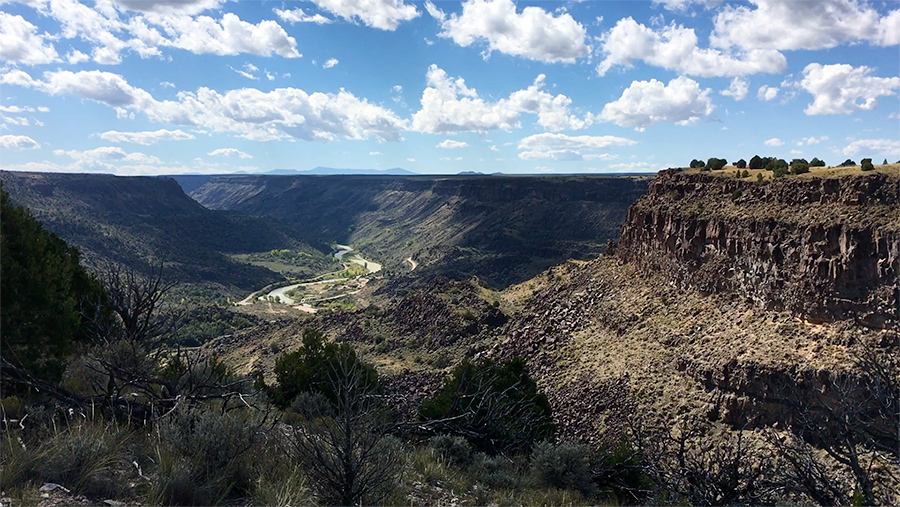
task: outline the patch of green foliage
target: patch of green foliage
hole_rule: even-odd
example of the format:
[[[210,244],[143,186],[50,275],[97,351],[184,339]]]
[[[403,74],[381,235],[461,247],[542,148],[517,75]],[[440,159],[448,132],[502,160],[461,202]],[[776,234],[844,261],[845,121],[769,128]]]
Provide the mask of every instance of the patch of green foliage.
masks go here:
[[[727,164],[727,160],[723,158],[710,157],[706,163],[706,167],[712,170],[720,170],[724,168]]]
[[[801,158],[802,159],[793,159],[790,164],[790,173],[797,175],[807,173],[810,171],[810,164],[806,160]]]
[[[422,402],[419,409],[421,420],[437,422],[442,431],[467,438],[475,446],[490,453],[527,449],[535,442],[551,437],[554,432],[550,405],[545,395],[538,392],[536,382],[529,376],[522,358],[515,358],[498,363],[488,360],[477,362],[465,360],[454,369],[438,393]]]
[[[269,389],[273,402],[282,407],[286,407],[301,393],[319,393],[333,403],[337,402],[338,394],[335,390],[335,375],[339,376],[343,370],[352,370],[362,377],[358,384],[363,392],[375,393],[380,389],[377,373],[372,366],[361,361],[349,344],[326,343],[325,336],[319,331],[307,328],[302,332],[302,347],[295,352],[283,354],[276,360],[274,368],[277,384]]]
[[[27,209],[13,205],[6,191],[0,191],[0,293],[0,326],[3,336],[0,342],[0,355],[4,360],[53,382],[59,381],[65,367],[65,358],[70,352],[74,343],[85,339],[89,332],[88,322],[93,316],[103,295],[100,285],[79,263],[79,251],[43,227]]]

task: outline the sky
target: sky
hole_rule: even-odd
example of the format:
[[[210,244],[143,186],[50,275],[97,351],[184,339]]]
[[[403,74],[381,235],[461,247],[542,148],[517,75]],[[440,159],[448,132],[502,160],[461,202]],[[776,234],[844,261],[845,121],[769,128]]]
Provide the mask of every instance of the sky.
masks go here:
[[[694,158],[749,159],[756,154],[787,159],[819,157],[830,165],[863,158],[900,160],[900,2],[873,0],[701,0],[516,2],[509,0],[426,1],[390,0],[225,1],[221,0],[0,0],[0,168],[9,170],[110,173],[124,175],[249,172],[324,167],[384,169],[398,167],[422,174],[453,174],[464,171],[516,173],[631,173],[685,166]]]

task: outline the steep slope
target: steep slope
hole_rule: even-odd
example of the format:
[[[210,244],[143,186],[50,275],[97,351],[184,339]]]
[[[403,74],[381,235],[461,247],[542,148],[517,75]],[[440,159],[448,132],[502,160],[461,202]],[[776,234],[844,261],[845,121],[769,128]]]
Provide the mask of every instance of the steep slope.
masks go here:
[[[860,359],[871,352],[897,364],[900,347],[897,298],[900,203],[896,176],[862,175],[832,179],[789,178],[766,183],[744,182],[722,177],[664,172],[652,183],[650,191],[630,208],[615,252],[592,261],[565,263],[505,292],[506,306],[517,308],[490,356],[524,356],[548,393],[564,434],[596,441],[614,435],[638,414],[652,414],[674,425],[679,421],[712,421],[731,429],[788,428],[798,425],[798,408],[813,398],[836,407],[857,406],[874,426],[895,425],[896,413],[886,413],[873,404],[884,400],[846,386],[865,375]]]
[[[608,240],[618,237],[618,228],[629,205],[646,191],[646,178],[572,177],[405,177],[401,178],[362,176],[330,177],[260,176],[215,177],[189,194],[206,207],[273,216],[312,240],[352,244],[394,270],[409,270],[403,259],[412,258],[418,262],[420,272],[443,274],[460,280],[475,275],[491,286],[504,286],[524,280],[548,267],[569,258],[591,258],[603,251]]]
[[[270,220],[235,213],[209,210],[188,197],[174,180],[162,178],[130,177],[125,178],[106,175],[22,173],[16,172],[0,172],[3,188],[16,204],[27,206],[44,225],[81,250],[87,263],[108,259],[132,265],[139,265],[151,259],[165,259],[170,269],[169,273],[180,281],[215,282],[249,291],[281,277],[266,269],[231,262],[225,254],[264,251],[277,248],[309,248],[298,241],[293,231]]]
[[[791,178],[762,183],[743,181],[716,176],[669,171],[661,173],[648,192],[629,210],[616,251],[621,260],[636,263],[648,270],[665,273],[672,283],[709,292],[732,291],[762,308],[786,309],[816,321],[854,319],[872,326],[900,329],[900,305],[898,282],[900,274],[900,177],[874,174],[822,179]]]

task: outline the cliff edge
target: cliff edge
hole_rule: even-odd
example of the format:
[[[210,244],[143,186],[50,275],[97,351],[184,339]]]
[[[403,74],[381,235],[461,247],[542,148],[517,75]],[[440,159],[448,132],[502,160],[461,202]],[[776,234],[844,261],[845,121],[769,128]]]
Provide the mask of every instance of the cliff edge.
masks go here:
[[[628,211],[615,252],[618,259],[664,275],[671,284],[704,292],[734,292],[759,308],[790,311],[813,322],[852,320],[869,327],[893,329],[900,327],[900,302],[898,280],[900,273],[900,177],[881,174],[869,174],[831,178],[790,178],[761,182],[745,181],[708,174],[685,174],[677,169],[661,172],[645,194]]]

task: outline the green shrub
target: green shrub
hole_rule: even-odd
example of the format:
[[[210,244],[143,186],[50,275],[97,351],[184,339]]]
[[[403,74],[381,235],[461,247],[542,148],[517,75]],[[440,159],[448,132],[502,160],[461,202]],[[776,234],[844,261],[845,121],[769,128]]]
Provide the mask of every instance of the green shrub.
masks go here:
[[[0,416],[2,419],[7,421],[12,420],[17,420],[25,415],[25,409],[20,399],[15,396],[8,396],[0,399]]]
[[[434,396],[423,401],[419,409],[419,416],[426,421],[434,421],[434,429],[452,434],[464,436],[475,446],[487,452],[528,449],[533,442],[549,438],[553,432],[551,410],[546,396],[538,392],[536,383],[528,376],[523,359],[515,358],[499,363],[487,360],[476,363],[466,360],[459,364],[445,381],[441,390]]]
[[[871,171],[875,169],[871,158],[865,158],[861,160],[861,170],[864,171]]]
[[[471,470],[478,481],[489,488],[496,489],[517,489],[520,485],[520,474],[515,468],[515,464],[508,459],[502,456],[489,456],[483,453],[476,453],[474,461]]]
[[[379,387],[377,373],[372,366],[364,363],[358,359],[355,352],[349,344],[325,343],[324,334],[312,329],[304,329],[302,336],[302,347],[298,351],[281,355],[276,359],[274,370],[278,385],[271,389],[273,401],[281,407],[286,407],[298,395],[303,392],[317,392],[333,402],[337,401],[337,395],[334,390],[334,375],[341,375],[341,369],[357,371],[362,377],[361,388],[366,392],[376,392]],[[349,362],[343,368],[341,364],[343,358]]]
[[[590,448],[586,445],[574,443],[563,443],[555,445],[545,441],[536,445],[532,453],[531,464],[531,474],[541,486],[575,490],[586,496],[593,496],[597,490],[590,468],[591,458]]]
[[[444,435],[438,435],[429,439],[429,443],[440,457],[456,465],[467,465],[471,463],[473,459],[473,449],[466,439],[458,436]]]
[[[706,163],[706,167],[712,170],[720,170],[724,168],[727,164],[727,160],[723,158],[710,157]]]
[[[772,171],[775,178],[780,178],[788,174],[789,167],[786,161],[782,159],[778,159],[772,158],[767,162],[766,169]]]
[[[804,159],[793,159],[790,164],[790,173],[797,175],[807,173],[811,170],[808,162]]]
[[[102,299],[102,290],[97,280],[81,266],[79,251],[45,228],[27,209],[13,205],[7,192],[0,190],[0,317],[0,329],[4,330],[0,344],[0,357],[37,376],[54,383],[59,381],[65,368],[66,360],[75,342],[85,340],[91,331],[89,324],[96,307],[95,302]],[[19,385],[3,383],[4,392],[8,393]]]
[[[254,451],[262,441],[252,418],[236,411],[223,414],[217,411],[207,411],[193,408],[176,411],[155,427],[150,443],[155,452],[156,476],[151,486],[150,498],[153,502],[168,505],[210,505],[222,502],[231,495],[244,495],[250,492],[253,478]]]

